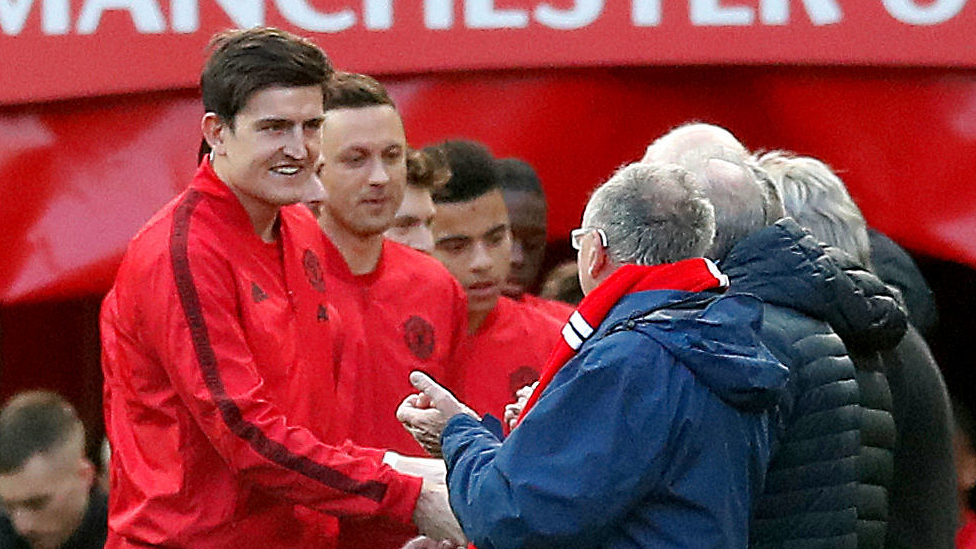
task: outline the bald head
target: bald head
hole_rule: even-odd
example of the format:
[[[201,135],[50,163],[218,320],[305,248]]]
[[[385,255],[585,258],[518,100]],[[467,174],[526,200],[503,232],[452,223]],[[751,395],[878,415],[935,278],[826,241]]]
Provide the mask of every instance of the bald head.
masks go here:
[[[749,152],[734,136],[731,132],[719,126],[703,123],[691,123],[677,127],[660,137],[648,146],[644,156],[641,162],[672,163],[682,165],[682,157],[690,153],[701,155],[705,152],[715,152],[720,151],[743,158],[748,157]]]
[[[768,175],[752,160],[748,151],[727,129],[710,124],[694,123],[681,126],[656,139],[647,149],[642,163],[673,162],[692,172],[701,181],[704,193],[715,209],[716,235],[705,256],[717,261],[721,261],[738,241],[783,217],[782,200]]]

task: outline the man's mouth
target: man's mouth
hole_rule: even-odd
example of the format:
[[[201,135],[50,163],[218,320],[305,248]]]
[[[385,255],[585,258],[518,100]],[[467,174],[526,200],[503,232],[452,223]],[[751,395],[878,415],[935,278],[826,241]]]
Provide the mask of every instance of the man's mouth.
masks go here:
[[[294,165],[283,165],[279,166],[271,167],[271,171],[278,174],[286,176],[293,176],[302,171],[303,167]]]
[[[468,285],[466,288],[470,296],[477,297],[488,297],[493,295],[497,292],[498,284],[492,281],[481,281]]]
[[[389,201],[387,197],[373,197],[369,198],[361,199],[361,203],[367,206],[377,208],[381,207],[385,207]]]

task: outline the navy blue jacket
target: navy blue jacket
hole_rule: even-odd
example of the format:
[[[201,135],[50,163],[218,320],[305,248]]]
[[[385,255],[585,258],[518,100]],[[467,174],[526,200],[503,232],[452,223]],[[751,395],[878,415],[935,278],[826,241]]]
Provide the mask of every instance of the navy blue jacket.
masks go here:
[[[442,438],[451,504],[467,536],[480,549],[503,549],[520,547],[705,548],[745,548],[752,495],[760,491],[769,456],[768,409],[777,402],[788,373],[757,340],[762,304],[750,296],[718,297],[714,294],[673,291],[649,291],[624,296],[572,359],[562,367],[522,422],[503,443],[471,417],[459,415],[449,421]]]

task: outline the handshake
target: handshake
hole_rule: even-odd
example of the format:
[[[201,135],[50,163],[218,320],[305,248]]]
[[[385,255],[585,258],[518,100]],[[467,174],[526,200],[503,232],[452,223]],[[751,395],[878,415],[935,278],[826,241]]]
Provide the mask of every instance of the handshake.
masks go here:
[[[416,371],[410,374],[410,383],[421,392],[409,396],[401,403],[396,412],[396,417],[417,442],[434,458],[420,458],[401,456],[390,451],[385,461],[398,472],[423,478],[423,486],[414,511],[414,522],[423,536],[411,540],[402,549],[448,549],[467,544],[463,533],[449,506],[446,482],[446,468],[441,456],[441,435],[448,421],[457,414],[467,414],[477,419],[481,419],[474,411],[460,401],[449,391],[422,372]],[[535,386],[522,387],[516,394],[517,401],[506,406],[504,420],[509,427],[513,428]]]

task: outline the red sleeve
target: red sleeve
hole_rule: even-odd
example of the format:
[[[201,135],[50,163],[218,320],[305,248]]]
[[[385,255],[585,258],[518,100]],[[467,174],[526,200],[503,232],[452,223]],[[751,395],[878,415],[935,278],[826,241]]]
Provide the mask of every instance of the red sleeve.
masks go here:
[[[399,474],[380,462],[382,453],[364,452],[354,454],[321,442],[307,429],[289,420],[267,391],[259,370],[271,368],[286,368],[286,364],[262,364],[260,369],[254,362],[245,333],[238,318],[234,277],[229,261],[215,248],[221,246],[219,235],[191,235],[181,221],[188,224],[191,211],[177,212],[170,244],[170,265],[152,269],[149,275],[169,279],[152,281],[147,287],[169,286],[173,291],[157,292],[140,297],[153,313],[144,315],[158,327],[153,335],[160,360],[184,405],[218,452],[242,479],[301,505],[335,515],[383,515],[409,523],[421,484],[421,479]]]

